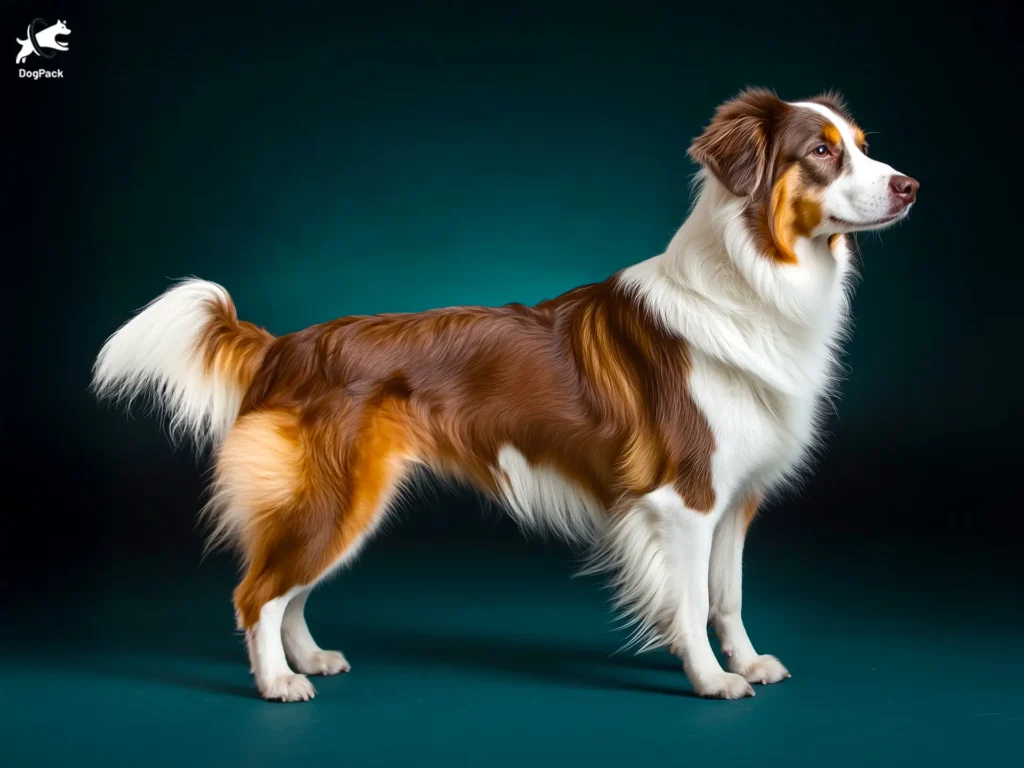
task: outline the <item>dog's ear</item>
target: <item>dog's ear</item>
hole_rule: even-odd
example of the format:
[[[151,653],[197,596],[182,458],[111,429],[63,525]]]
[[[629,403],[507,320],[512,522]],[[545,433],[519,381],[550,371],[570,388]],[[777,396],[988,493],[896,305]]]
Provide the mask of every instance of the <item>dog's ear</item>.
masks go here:
[[[690,146],[688,153],[693,160],[707,169],[732,192],[739,196],[749,196],[760,188],[768,172],[771,133],[785,104],[774,93],[761,89],[748,89],[735,98],[719,106],[714,117],[703,133]]]

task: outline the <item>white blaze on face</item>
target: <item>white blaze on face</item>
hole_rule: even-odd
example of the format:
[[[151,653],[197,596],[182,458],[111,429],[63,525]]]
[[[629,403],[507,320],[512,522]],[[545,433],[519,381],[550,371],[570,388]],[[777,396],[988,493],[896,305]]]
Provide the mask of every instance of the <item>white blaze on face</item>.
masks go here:
[[[889,165],[870,158],[861,151],[856,142],[853,128],[847,121],[825,106],[816,103],[800,102],[792,105],[817,112],[829,120],[839,132],[843,143],[843,168],[840,176],[827,187],[822,198],[823,218],[816,234],[826,234],[883,228],[904,217],[912,205],[905,205],[893,196],[890,184],[893,178],[902,175]]]

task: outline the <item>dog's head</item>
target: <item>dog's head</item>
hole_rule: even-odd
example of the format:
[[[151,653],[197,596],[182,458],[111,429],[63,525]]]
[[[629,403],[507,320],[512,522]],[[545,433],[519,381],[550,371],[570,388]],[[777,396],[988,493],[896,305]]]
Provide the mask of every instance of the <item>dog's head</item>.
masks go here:
[[[70,34],[71,30],[67,27],[65,21],[59,20],[52,28],[54,29],[54,37]]]
[[[747,199],[745,213],[758,241],[783,263],[797,260],[793,251],[795,240],[885,228],[906,216],[915,200],[919,182],[868,156],[865,136],[839,98],[831,94],[792,104],[765,90],[753,89],[720,106],[706,130],[692,144],[688,153],[734,195]]]

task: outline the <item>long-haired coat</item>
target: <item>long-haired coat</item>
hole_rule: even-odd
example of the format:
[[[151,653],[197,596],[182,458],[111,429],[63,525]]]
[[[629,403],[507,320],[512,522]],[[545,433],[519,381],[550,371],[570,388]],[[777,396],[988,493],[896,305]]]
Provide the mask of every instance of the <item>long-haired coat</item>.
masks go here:
[[[355,556],[380,521],[397,491],[418,465],[470,484],[502,503],[522,525],[547,529],[590,546],[592,570],[611,573],[621,605],[635,617],[641,646],[668,644],[678,656],[697,693],[731,699],[754,694],[750,683],[775,683],[790,675],[777,658],[756,652],[741,620],[741,562],[745,533],[763,497],[797,471],[815,439],[817,412],[829,389],[846,323],[853,257],[848,233],[884,227],[908,215],[919,184],[866,155],[865,136],[839,100],[831,95],[790,104],[763,90],[749,90],[723,105],[689,152],[702,167],[695,207],[663,254],[533,307],[453,308],[418,313],[347,317],[277,338],[238,317],[224,288],[194,279],[177,284],[137,314],[106,342],[94,366],[95,391],[125,401],[148,395],[167,413],[173,432],[212,446],[216,469],[208,513],[214,540],[236,545],[247,569],[233,597],[258,688],[267,699],[308,700],[315,692],[306,675],[348,671],[343,654],[320,649],[307,628],[303,610],[312,587]],[[710,621],[729,664],[722,670],[705,631]]]

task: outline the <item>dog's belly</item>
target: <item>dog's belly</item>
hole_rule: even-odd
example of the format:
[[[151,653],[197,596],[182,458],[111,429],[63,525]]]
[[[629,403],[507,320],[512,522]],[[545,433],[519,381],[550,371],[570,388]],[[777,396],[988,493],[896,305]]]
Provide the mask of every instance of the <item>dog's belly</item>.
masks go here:
[[[567,478],[552,467],[530,464],[524,455],[512,446],[506,445],[498,453],[498,466],[493,470],[505,505],[516,520],[526,529],[549,531],[569,540],[575,541],[591,539],[604,518],[601,503],[584,489]]]

